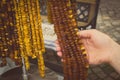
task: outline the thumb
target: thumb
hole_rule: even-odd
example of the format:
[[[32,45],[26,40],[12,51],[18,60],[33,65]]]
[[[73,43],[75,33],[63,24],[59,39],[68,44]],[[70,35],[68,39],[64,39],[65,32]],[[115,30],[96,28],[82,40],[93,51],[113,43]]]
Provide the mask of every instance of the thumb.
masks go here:
[[[77,33],[80,38],[90,38],[93,32],[93,30],[83,30],[81,31],[80,31]]]

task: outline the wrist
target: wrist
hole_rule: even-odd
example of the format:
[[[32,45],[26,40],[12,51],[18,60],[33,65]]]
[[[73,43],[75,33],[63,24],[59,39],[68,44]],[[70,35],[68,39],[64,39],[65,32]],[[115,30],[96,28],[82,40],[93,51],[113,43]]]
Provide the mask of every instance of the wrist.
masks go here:
[[[120,58],[120,54],[119,49],[120,51],[120,45],[119,45],[116,43],[114,43],[111,48],[110,53],[110,54],[109,58],[110,56],[109,61],[110,64],[115,61],[119,58]]]
[[[114,42],[113,47],[112,45],[110,54],[109,58],[110,56],[109,60],[109,64],[113,67],[120,73],[120,68],[119,70],[120,64],[120,45]]]

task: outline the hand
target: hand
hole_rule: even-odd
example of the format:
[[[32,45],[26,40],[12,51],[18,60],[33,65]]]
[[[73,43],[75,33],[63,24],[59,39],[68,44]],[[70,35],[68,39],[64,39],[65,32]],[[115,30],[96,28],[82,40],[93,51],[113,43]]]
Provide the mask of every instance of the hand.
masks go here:
[[[106,63],[110,63],[112,65],[118,60],[120,63],[119,57],[120,59],[120,55],[118,50],[120,49],[120,46],[110,38],[110,37],[103,33],[93,29],[92,30],[88,30],[80,31],[78,34],[78,35],[82,41],[83,45],[84,45],[87,52],[89,64],[97,64]],[[58,50],[57,54],[60,56],[62,56],[61,48],[60,47],[58,42],[56,40],[57,52]]]
[[[92,64],[99,64],[104,62],[108,62],[109,60],[110,46],[111,45],[109,45],[112,40],[106,35],[102,33],[95,30],[86,30],[84,31],[80,31],[78,34],[78,35],[82,41],[83,44],[87,52],[88,58],[89,63]],[[60,56],[62,56],[61,50],[59,46],[60,45],[57,45],[57,49],[59,57]],[[59,43],[57,42],[56,42],[57,44]]]

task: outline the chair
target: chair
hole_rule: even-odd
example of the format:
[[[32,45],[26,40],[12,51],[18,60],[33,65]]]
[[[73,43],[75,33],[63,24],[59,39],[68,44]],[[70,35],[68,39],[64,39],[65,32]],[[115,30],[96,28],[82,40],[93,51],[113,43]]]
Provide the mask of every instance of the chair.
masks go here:
[[[100,1],[101,0],[76,0],[77,2],[77,15],[76,20],[77,18],[78,27],[79,29],[83,29],[96,28],[96,21],[98,13],[98,9]]]

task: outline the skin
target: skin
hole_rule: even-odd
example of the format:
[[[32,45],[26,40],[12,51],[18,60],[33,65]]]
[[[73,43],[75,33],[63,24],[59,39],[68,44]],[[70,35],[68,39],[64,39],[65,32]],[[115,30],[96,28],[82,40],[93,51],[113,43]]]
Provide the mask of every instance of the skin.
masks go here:
[[[119,74],[120,72],[120,54],[119,49],[120,51],[120,45],[118,44],[114,41],[107,35],[101,32],[94,29],[90,29],[92,30],[86,30],[78,32],[78,35],[84,46],[87,52],[87,53],[89,64],[96,65],[104,63],[108,63],[109,64],[116,69],[116,72],[117,70]],[[56,48],[58,52],[57,51],[58,56],[62,57],[62,54],[61,49],[59,45],[58,41],[56,41]]]

